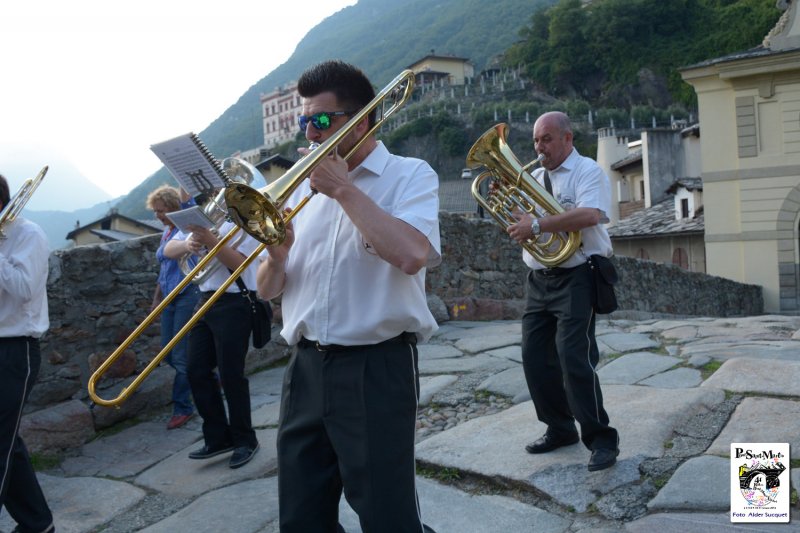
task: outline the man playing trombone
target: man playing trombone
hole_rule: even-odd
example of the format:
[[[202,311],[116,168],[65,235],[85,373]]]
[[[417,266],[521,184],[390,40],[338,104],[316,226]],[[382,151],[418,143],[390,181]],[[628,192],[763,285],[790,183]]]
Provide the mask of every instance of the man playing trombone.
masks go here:
[[[438,327],[426,304],[425,270],[441,261],[438,219],[438,177],[425,161],[393,155],[369,131],[375,122],[374,111],[357,122],[355,126],[288,199],[286,207],[293,207],[312,190],[320,192],[294,219],[282,244],[268,247],[268,256],[258,269],[259,294],[267,300],[282,295],[283,336],[294,348],[284,379],[278,437],[280,528],[283,533],[335,531],[338,523],[338,506],[342,492],[358,515],[364,533],[423,530],[415,486],[414,442],[418,392],[417,341],[427,339]],[[310,142],[321,143],[348,127],[350,118],[371,103],[376,92],[361,70],[340,61],[329,61],[314,66],[300,76],[297,87],[304,100],[299,125]]]
[[[26,446],[18,433],[23,409],[39,371],[41,361],[39,339],[49,329],[49,320],[46,287],[48,272],[49,251],[45,234],[37,224],[18,217],[3,217],[0,236],[0,503],[18,524],[18,531],[54,532],[53,517],[36,477]],[[0,210],[9,205],[10,199],[8,183],[0,174]]]

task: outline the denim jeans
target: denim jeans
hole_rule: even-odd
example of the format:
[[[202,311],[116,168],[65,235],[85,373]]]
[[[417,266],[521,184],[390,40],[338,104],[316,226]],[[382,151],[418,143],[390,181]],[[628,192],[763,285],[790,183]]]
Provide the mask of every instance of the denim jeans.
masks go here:
[[[174,415],[187,415],[192,414],[194,410],[192,401],[190,385],[187,377],[188,343],[188,333],[176,344],[167,356],[166,361],[175,369],[176,373],[173,384],[172,398]],[[191,284],[165,308],[161,317],[161,338],[162,346],[166,346],[169,342],[192,316],[198,299],[199,293],[197,286]]]

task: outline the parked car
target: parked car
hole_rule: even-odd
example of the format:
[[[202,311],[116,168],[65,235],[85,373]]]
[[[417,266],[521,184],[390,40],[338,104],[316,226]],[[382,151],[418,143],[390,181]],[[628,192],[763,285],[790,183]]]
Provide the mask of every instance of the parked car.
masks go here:
[[[468,168],[464,168],[461,172],[461,179],[472,179],[472,169]]]

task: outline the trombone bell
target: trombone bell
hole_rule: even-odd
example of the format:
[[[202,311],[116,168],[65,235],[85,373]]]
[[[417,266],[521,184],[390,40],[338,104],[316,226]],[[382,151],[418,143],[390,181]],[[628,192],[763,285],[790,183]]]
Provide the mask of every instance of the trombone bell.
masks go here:
[[[286,225],[312,197],[315,191],[301,200],[291,211],[283,213],[283,206],[291,194],[328,154],[337,149],[342,140],[362,121],[377,110],[375,123],[344,156],[345,161],[393,114],[412,96],[415,74],[410,70],[404,70],[343,126],[321,144],[303,157],[278,179],[260,190],[238,183],[227,183],[225,191],[225,199],[229,215],[236,225],[259,241],[267,245],[281,244],[286,237]]]

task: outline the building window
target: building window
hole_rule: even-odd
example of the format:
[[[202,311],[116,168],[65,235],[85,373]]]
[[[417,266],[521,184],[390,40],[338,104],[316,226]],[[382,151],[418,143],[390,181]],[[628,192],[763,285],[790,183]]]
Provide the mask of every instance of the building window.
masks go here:
[[[688,269],[688,256],[685,250],[681,248],[677,248],[673,251],[672,260],[673,264],[680,267],[684,269]]]
[[[649,260],[649,254],[645,249],[641,248],[637,251],[636,257],[639,259]]]
[[[681,200],[681,218],[684,219],[689,218],[689,203],[688,198],[684,198],[682,199]]]
[[[644,180],[643,180],[639,182],[640,193],[640,197],[639,199],[643,201],[645,200],[645,185]]]

